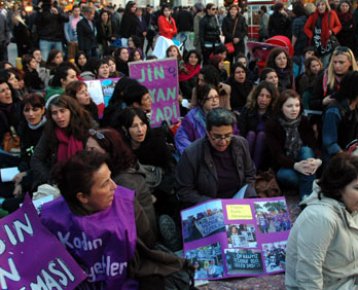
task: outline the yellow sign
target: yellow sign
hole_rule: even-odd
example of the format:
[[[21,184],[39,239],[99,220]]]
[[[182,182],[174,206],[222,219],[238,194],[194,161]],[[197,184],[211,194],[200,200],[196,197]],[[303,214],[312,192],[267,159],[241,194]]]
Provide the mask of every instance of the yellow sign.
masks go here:
[[[228,220],[249,220],[253,219],[250,205],[226,205],[226,209],[228,218]]]

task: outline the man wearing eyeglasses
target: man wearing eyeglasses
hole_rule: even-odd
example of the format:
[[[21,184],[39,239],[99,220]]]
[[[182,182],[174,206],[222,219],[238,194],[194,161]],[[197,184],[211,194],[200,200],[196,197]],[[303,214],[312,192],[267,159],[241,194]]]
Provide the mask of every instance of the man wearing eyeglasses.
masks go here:
[[[178,196],[184,208],[215,198],[238,198],[255,197],[256,193],[252,185],[255,180],[255,166],[251,159],[247,141],[242,137],[233,135],[236,118],[230,111],[222,108],[215,108],[207,114],[206,125],[207,132],[206,137],[200,139],[191,144],[184,152],[178,164],[176,172],[176,178],[178,189]]]

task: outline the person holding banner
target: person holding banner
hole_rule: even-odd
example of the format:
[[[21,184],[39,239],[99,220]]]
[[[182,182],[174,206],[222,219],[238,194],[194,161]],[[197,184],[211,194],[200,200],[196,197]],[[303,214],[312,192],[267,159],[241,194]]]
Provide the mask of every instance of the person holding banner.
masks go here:
[[[340,153],[331,159],[318,182],[314,185],[312,194],[303,203],[306,207],[296,220],[288,238],[286,254],[286,267],[285,284],[287,290],[306,289],[325,289],[329,290],[344,289],[358,289],[358,264],[357,266],[358,238],[357,232],[358,224],[358,157],[345,153]]]
[[[236,118],[232,112],[222,108],[215,108],[208,113],[206,119],[206,136],[196,141],[186,148],[176,168],[177,194],[184,208],[215,198],[237,198],[252,197],[257,196],[252,186],[255,180],[255,166],[251,159],[247,140],[239,136],[234,136],[234,129],[236,122]]]
[[[88,277],[78,289],[102,289],[106,290],[127,289],[164,289],[189,290],[194,273],[193,269],[187,261],[169,252],[156,243],[154,235],[145,213],[135,198],[133,191],[123,187],[117,186],[111,177],[111,173],[106,162],[106,155],[92,151],[82,151],[73,156],[66,162],[55,167],[53,176],[63,196],[45,205],[41,212],[42,222],[48,230],[57,236],[86,273]]]

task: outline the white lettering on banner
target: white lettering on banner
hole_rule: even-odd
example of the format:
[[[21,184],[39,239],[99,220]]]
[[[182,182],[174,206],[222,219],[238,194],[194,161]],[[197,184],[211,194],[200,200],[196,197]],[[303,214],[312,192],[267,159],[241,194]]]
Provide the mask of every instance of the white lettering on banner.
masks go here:
[[[2,268],[0,268],[0,279],[1,289],[8,289],[7,287],[7,283],[5,279],[6,278],[13,281],[20,281],[20,277],[21,278],[18,272],[14,262],[12,258],[10,258],[9,257],[8,262],[10,268],[10,272],[5,270]]]
[[[108,277],[113,277],[118,275],[122,275],[122,274],[127,267],[127,262],[123,262],[121,263],[115,262],[111,263],[111,257],[109,256],[102,256],[102,261],[94,263],[92,267],[90,267],[88,275],[88,279],[91,283],[92,282],[96,281],[96,275],[99,275],[104,274]]]
[[[74,277],[70,270],[66,265],[61,259],[58,258],[49,262],[47,269],[42,269],[40,274],[36,276],[36,282],[32,282],[30,285],[30,290],[49,290],[56,289],[60,290],[65,289],[69,285],[69,281],[74,282]],[[23,287],[22,289],[27,289]]]
[[[84,232],[81,233],[81,237],[72,237],[72,242],[70,237],[71,233],[67,231],[66,235],[59,231],[58,233],[57,231],[57,235],[62,244],[71,249],[77,248],[85,251],[89,251],[97,249],[102,246],[102,239],[96,239],[92,241],[89,240]]]
[[[9,225],[4,225],[4,228],[9,240],[12,245],[17,245],[18,241],[16,240],[18,239],[22,244],[25,240],[23,232],[25,232],[31,236],[33,236],[33,229],[30,221],[27,214],[25,212],[24,217],[26,221],[26,224],[22,222],[17,220],[13,222],[13,227],[16,231],[17,239],[16,238],[15,234],[12,232]]]
[[[75,278],[65,263],[61,259],[57,258],[57,259],[50,261],[47,268],[41,270],[39,275],[36,276],[36,282],[31,282],[29,287],[33,290],[37,290],[66,289],[62,287],[65,287],[69,285],[69,281],[73,282]],[[0,269],[0,279],[1,289],[8,289],[7,284],[5,278],[14,281],[21,281],[21,276],[20,276],[12,259],[10,257],[8,260],[11,272],[8,272],[1,268]],[[19,289],[24,290],[28,287],[24,286]]]

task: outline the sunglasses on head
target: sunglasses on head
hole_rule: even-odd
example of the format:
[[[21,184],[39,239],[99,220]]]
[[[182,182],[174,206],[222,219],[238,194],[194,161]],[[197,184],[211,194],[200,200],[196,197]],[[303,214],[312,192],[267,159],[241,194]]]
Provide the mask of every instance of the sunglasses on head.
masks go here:
[[[92,128],[90,129],[88,130],[90,131],[88,131],[91,137],[95,137],[97,140],[101,140],[105,139],[105,136],[100,132]]]

